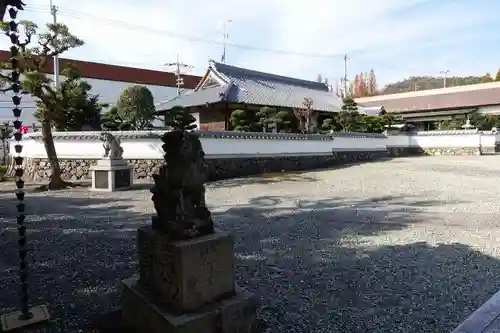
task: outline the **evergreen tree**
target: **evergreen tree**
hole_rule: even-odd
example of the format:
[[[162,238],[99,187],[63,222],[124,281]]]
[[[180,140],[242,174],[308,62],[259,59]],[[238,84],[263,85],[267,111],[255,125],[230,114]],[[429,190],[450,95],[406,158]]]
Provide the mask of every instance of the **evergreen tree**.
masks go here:
[[[280,111],[276,114],[275,118],[275,121],[278,133],[279,132],[283,132],[288,133],[293,132],[296,128],[295,129],[296,125],[294,121],[295,119],[292,113],[287,111]]]
[[[67,26],[63,24],[46,24],[46,32],[38,32],[38,26],[30,21],[20,21],[19,25],[22,32],[20,38],[21,42],[19,54],[15,57],[19,65],[19,69],[23,73],[21,85],[23,92],[31,95],[36,98],[37,111],[35,115],[41,123],[41,129],[42,139],[52,171],[49,189],[59,189],[67,187],[67,183],[63,181],[52,134],[52,128],[56,121],[64,118],[65,107],[68,103],[62,91],[55,88],[52,80],[46,74],[48,70],[47,65],[50,59],[72,49],[82,46],[85,42],[71,34]],[[2,85],[9,85],[13,82],[9,75],[0,74]],[[9,31],[9,23],[3,21],[0,26],[3,31]],[[11,60],[2,64],[2,69],[11,69]],[[35,47],[29,46],[34,39],[39,44]],[[10,90],[6,87],[3,91]]]
[[[132,125],[124,121],[118,114],[117,107],[113,105],[106,113],[102,114],[101,119],[102,129],[108,131],[126,131],[132,129]]]
[[[336,115],[335,121],[339,126],[342,131],[347,131],[352,132],[361,130],[363,126],[362,118],[358,111],[358,107],[357,104],[352,97],[348,96],[349,97],[344,98],[342,107],[341,109],[342,111]]]
[[[244,132],[248,132],[252,131],[253,120],[251,115],[246,111],[245,110],[237,109],[232,112],[230,118],[230,122],[232,127],[234,131]]]
[[[348,112],[356,111],[356,112],[358,111],[358,107],[357,104],[352,97],[349,96],[343,99],[342,111],[350,111]]]
[[[184,131],[188,131],[193,130],[197,128],[196,119],[189,111],[188,109],[180,106],[177,106],[168,111],[165,117],[165,123],[166,127],[173,130]]]
[[[256,113],[257,123],[257,128],[264,132],[268,132],[270,128],[275,122],[276,109],[269,107],[263,107]]]
[[[125,122],[131,125],[134,130],[141,130],[151,127],[151,122],[153,121],[155,112],[154,98],[151,92],[147,87],[139,85],[135,85],[127,88],[122,92],[116,105],[117,111],[120,118]]]

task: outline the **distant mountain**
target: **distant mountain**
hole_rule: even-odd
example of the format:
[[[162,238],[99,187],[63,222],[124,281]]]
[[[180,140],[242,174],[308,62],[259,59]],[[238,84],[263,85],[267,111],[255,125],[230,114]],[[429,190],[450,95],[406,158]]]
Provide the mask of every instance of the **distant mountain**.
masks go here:
[[[427,90],[434,89],[443,88],[443,77],[423,76],[414,76],[416,77],[411,77],[399,82],[391,83],[385,86],[380,92],[381,95],[399,93],[404,92],[408,92],[418,90]],[[475,76],[459,77],[455,76],[453,77],[447,77],[446,82],[447,87],[468,85],[481,83],[482,79],[484,83],[484,76]]]

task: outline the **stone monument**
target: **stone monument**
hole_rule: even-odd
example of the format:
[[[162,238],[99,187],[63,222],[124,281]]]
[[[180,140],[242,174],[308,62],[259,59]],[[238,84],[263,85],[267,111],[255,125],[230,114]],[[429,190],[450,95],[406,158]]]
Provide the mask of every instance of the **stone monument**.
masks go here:
[[[92,176],[92,190],[103,191],[112,191],[128,189],[133,185],[133,166],[129,165],[122,157],[123,149],[120,145],[120,141],[116,137],[111,134],[103,131],[98,138],[103,142],[104,154],[102,158],[97,161],[97,165],[91,167],[90,169]]]
[[[205,204],[204,169],[204,154],[200,140],[197,134],[181,130],[174,130],[165,134],[162,138],[166,164],[161,167],[159,174],[154,176],[155,185],[152,189],[152,200],[157,213],[152,220],[152,225],[141,227],[138,231],[139,275],[123,281],[122,308],[123,321],[135,331],[139,333],[219,333],[252,333],[256,322],[256,310],[253,295],[238,288],[235,283],[234,238],[227,233],[215,231],[211,214]]]

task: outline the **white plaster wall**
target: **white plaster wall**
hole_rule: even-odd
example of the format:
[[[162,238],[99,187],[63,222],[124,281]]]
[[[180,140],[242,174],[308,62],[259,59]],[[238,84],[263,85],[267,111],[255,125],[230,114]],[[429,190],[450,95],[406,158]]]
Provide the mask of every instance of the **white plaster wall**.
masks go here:
[[[481,140],[480,138],[481,146],[484,147],[494,147],[496,143],[496,135],[494,134],[485,134],[481,135]]]
[[[264,139],[238,138],[212,138],[202,137],[201,141],[207,158],[261,156],[298,155],[330,155],[334,151],[381,151],[386,150],[386,138],[344,137],[335,137],[331,140]],[[103,153],[102,143],[95,139],[55,139],[57,155],[62,159],[89,159],[100,158]],[[124,150],[124,159],[159,159],[163,157],[162,143],[159,138],[133,139],[121,138],[121,144]],[[47,158],[42,141],[34,139],[39,137],[39,133],[29,133],[23,137],[23,156],[33,158]],[[60,133],[54,132],[54,137],[80,134],[85,132],[64,132]],[[10,144],[13,152],[15,142],[11,140]],[[150,132],[158,135],[160,132]]]
[[[410,146],[410,142],[411,136],[407,135],[388,135],[386,142],[387,147],[408,147]]]
[[[201,140],[207,159],[214,158],[233,158],[253,156],[275,156],[290,155],[294,156],[309,155],[331,155],[333,150],[337,152],[348,151],[383,151],[390,147],[454,148],[481,147],[494,147],[498,135],[479,132],[475,133],[469,132],[462,134],[455,132],[457,134],[435,133],[427,132],[413,135],[391,135],[387,137],[334,136],[325,140],[303,139],[265,138],[260,134],[244,137],[236,137],[229,135],[225,137],[218,137],[202,136]],[[102,143],[94,137],[100,132],[54,132],[57,154],[60,159],[99,159],[103,153]],[[149,132],[129,132],[124,135],[136,135],[135,138],[125,136],[121,140],[125,159],[161,159],[164,153],[161,147],[163,143],[159,139],[162,132],[157,131]],[[39,133],[29,133],[23,137],[23,156],[33,158],[46,158],[45,150],[41,140],[34,140],[39,137]],[[15,141],[10,141],[10,152],[14,152]],[[148,133],[150,138],[144,138]]]
[[[460,148],[477,147],[481,146],[486,147],[491,147],[495,146],[496,136],[492,134],[483,134],[479,132],[475,134],[452,134],[446,135],[442,134],[434,135],[424,135],[420,134],[414,135],[390,135],[387,140],[387,147],[410,147],[433,148]]]
[[[467,134],[465,135],[450,135],[428,136],[411,136],[409,141],[409,145],[414,147],[431,148],[454,148],[477,147],[480,145],[481,139],[481,134]]]

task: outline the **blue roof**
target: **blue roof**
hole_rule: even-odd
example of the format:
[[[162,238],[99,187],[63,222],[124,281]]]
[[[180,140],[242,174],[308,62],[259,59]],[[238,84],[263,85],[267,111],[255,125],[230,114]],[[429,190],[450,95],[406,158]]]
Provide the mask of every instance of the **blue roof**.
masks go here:
[[[313,102],[312,108],[317,111],[334,112],[339,112],[342,105],[341,99],[329,91],[327,86],[322,83],[260,72],[211,61],[205,77],[217,82],[217,85],[205,87],[201,84],[193,91],[158,104],[157,111],[165,111],[177,106],[188,107],[192,106],[210,104],[222,101],[276,107],[287,107],[292,108],[303,107],[304,98],[311,98]]]

